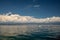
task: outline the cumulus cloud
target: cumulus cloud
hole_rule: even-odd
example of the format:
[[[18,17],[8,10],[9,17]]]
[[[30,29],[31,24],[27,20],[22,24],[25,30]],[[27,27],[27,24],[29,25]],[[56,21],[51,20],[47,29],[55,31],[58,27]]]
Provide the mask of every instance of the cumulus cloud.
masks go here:
[[[60,22],[60,17],[56,17],[44,18],[36,18],[29,16],[22,16],[18,14],[12,14],[10,11],[9,13],[1,15],[0,16],[0,23],[10,22],[11,24],[11,22],[18,23],[45,23],[56,22]]]

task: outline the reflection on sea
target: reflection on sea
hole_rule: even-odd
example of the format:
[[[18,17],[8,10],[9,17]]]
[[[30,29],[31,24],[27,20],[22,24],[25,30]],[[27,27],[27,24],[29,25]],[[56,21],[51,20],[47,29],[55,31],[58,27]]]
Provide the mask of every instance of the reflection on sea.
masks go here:
[[[60,25],[0,25],[0,40],[60,40]]]

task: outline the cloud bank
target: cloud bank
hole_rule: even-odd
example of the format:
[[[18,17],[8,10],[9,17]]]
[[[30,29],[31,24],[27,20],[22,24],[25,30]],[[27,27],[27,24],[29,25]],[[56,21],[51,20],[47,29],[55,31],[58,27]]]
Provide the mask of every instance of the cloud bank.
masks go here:
[[[1,15],[0,13],[0,23],[4,23],[8,22],[12,23],[10,22],[15,23],[45,23],[56,22],[60,22],[60,17],[55,17],[43,18],[36,18],[29,16],[22,16],[18,14],[12,14],[10,11],[9,13]]]

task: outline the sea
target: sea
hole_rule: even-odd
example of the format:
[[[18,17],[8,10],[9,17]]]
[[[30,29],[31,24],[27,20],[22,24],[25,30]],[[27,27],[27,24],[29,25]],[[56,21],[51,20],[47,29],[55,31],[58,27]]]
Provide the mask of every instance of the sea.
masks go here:
[[[34,24],[27,24],[21,25],[23,24],[19,25],[0,25],[0,40],[60,40],[60,25],[46,25]]]

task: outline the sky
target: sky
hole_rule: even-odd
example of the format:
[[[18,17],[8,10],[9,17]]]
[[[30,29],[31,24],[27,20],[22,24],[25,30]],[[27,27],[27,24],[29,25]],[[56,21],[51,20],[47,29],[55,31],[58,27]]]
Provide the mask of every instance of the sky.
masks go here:
[[[4,23],[5,21],[5,23],[9,22],[20,23],[32,23],[30,22],[37,23],[45,23],[56,22],[60,22],[60,0],[0,0],[0,23]]]
[[[49,17],[56,16],[60,17],[60,0],[0,0],[0,14],[6,14],[4,13],[12,12],[14,14],[19,14],[23,16],[33,16],[37,18],[44,18]]]

